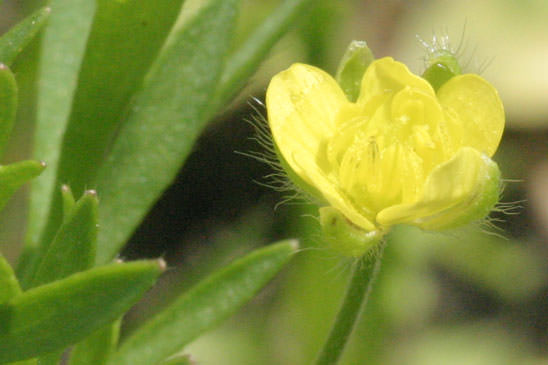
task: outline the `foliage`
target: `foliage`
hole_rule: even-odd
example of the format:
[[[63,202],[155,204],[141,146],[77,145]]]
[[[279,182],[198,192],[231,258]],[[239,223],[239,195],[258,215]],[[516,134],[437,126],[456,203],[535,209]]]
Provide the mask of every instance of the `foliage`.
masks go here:
[[[156,364],[176,354],[191,340],[229,316],[250,299],[286,264],[298,247],[295,241],[287,241],[256,250],[204,280],[179,298],[118,346],[120,319],[153,285],[166,267],[164,260],[118,261],[117,256],[144,217],[175,177],[207,124],[237,93],[296,17],[306,1],[286,0],[275,13],[275,17],[257,29],[256,35],[233,52],[230,47],[240,9],[238,0],[172,1],[159,4],[155,1],[84,1],[52,0],[47,7],[38,10],[0,37],[0,148],[5,146],[15,119],[18,92],[15,78],[8,67],[42,27],[38,80],[34,154],[41,161],[23,161],[0,167],[0,202],[2,206],[21,185],[40,174],[48,164],[45,173],[33,182],[26,242],[15,274],[8,262],[0,255],[0,362],[59,363],[63,349],[74,345],[70,364],[136,364]],[[165,363],[188,363],[188,357],[175,357]]]

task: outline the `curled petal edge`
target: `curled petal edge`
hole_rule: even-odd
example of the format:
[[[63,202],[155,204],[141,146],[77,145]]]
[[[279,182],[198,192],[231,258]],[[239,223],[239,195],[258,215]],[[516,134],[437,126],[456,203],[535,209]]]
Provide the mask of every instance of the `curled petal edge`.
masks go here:
[[[416,202],[405,204],[401,204],[386,208],[379,213],[376,220],[381,226],[388,226],[400,223],[414,225],[427,230],[441,230],[455,228],[484,218],[493,208],[500,198],[500,171],[497,164],[486,155],[470,147],[462,147],[453,158],[435,168],[427,178],[422,194]]]

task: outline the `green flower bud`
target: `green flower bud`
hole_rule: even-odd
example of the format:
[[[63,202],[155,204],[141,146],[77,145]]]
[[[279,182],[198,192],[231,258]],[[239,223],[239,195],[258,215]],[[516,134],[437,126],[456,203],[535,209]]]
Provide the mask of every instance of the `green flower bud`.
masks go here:
[[[336,75],[336,79],[349,100],[350,101],[355,102],[359,96],[362,78],[368,66],[375,59],[372,52],[365,41],[357,41],[353,40],[349,45],[339,64]]]

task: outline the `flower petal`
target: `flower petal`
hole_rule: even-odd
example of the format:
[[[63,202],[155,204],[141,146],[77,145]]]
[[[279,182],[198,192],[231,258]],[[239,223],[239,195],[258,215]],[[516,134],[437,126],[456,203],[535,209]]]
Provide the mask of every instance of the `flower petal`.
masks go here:
[[[371,231],[376,227],[361,213],[355,208],[346,196],[340,192],[335,179],[328,176],[330,169],[326,151],[327,141],[335,132],[335,118],[342,106],[349,103],[336,81],[327,73],[315,67],[302,64],[294,64],[288,69],[276,75],[271,81],[267,90],[266,99],[269,126],[278,151],[289,166],[297,176],[320,192],[328,203],[337,209],[354,224],[366,230]]]
[[[485,155],[470,147],[463,147],[452,159],[434,169],[427,179],[421,197],[414,203],[396,205],[382,210],[377,216],[377,222],[381,225],[390,225],[404,223],[415,225],[424,229],[437,230],[451,228],[485,217],[498,201],[500,182],[500,172],[495,162]]]
[[[390,57],[385,57],[372,62],[367,69],[362,79],[360,94],[357,103],[364,104],[368,102],[372,97],[388,92],[397,92],[407,86],[414,88],[419,89],[434,97],[435,93],[431,85],[424,79],[411,73],[405,64],[396,61]]]
[[[291,168],[304,180],[312,185],[316,185],[307,172],[311,170],[319,171],[318,159],[322,157],[322,149],[326,142],[326,139],[334,133],[334,119],[342,104],[347,102],[345,95],[336,82],[330,75],[317,68],[302,64],[294,64],[288,69],[276,75],[271,81],[267,90],[266,101],[269,125],[275,142],[280,152]]]
[[[472,147],[485,153],[489,156],[493,155],[497,148],[503,132],[505,120],[503,105],[495,88],[480,76],[473,74],[467,74],[453,77],[440,88],[437,95],[440,103],[444,108],[446,116],[447,128],[447,133],[454,141],[456,149],[465,146]]]

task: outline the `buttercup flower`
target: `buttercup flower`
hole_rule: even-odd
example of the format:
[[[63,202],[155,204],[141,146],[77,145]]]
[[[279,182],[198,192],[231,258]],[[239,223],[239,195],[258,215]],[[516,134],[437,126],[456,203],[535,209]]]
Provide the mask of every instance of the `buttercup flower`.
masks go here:
[[[456,227],[485,217],[499,199],[500,173],[497,164],[490,158],[497,149],[504,127],[504,110],[497,92],[487,81],[475,74],[458,75],[449,79],[436,92],[428,81],[411,73],[405,65],[388,57],[372,61],[363,76],[357,102],[349,101],[338,83],[327,73],[315,67],[297,63],[273,78],[267,90],[266,101],[269,124],[278,155],[290,178],[300,187],[321,201],[320,218],[325,234],[340,243],[332,243],[339,251],[352,256],[361,256],[395,224],[405,223],[430,230],[439,230]]]

